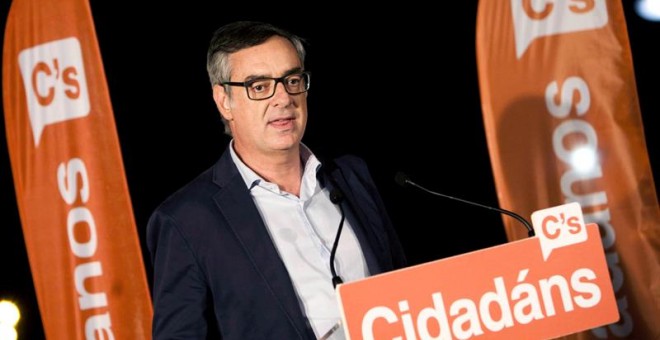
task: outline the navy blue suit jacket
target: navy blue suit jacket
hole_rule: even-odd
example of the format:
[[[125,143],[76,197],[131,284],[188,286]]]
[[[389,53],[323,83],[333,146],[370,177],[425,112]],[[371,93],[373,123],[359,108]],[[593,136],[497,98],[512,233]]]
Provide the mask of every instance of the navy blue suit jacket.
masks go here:
[[[205,339],[210,330],[219,331],[223,339],[315,339],[314,333],[302,311],[292,282],[240,173],[226,150],[217,163],[167,199],[153,213],[147,226],[147,240],[154,271],[152,292],[154,308],[153,339]],[[344,210],[350,209],[351,223],[362,247],[369,247],[373,256],[366,258],[371,274],[402,268],[406,265],[402,248],[365,163],[355,156],[345,156],[335,160],[332,171],[320,172],[331,176],[346,198],[342,203]]]

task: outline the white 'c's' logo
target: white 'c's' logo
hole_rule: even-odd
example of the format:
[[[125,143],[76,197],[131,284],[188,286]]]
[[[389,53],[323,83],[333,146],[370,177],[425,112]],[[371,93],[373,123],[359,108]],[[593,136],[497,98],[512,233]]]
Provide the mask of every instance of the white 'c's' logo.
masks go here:
[[[606,0],[511,0],[511,4],[515,35],[516,55],[519,60],[533,40],[545,36],[564,33],[580,31],[604,27],[608,21],[608,16],[606,4]]]
[[[35,146],[38,146],[44,128],[48,125],[68,120],[87,116],[90,111],[90,105],[80,43],[76,37],[71,37],[35,46],[21,51],[18,56],[18,60],[26,94],[28,108]]]
[[[561,205],[536,211],[532,213],[532,221],[535,232],[540,241],[543,258],[547,260],[553,250],[563,247],[587,241],[588,236],[581,207],[578,202],[574,202]]]

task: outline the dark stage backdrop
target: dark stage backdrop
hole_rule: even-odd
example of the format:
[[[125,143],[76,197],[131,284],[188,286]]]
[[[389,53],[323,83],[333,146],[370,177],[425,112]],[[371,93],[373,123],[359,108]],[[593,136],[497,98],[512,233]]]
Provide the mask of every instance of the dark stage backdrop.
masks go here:
[[[475,45],[476,1],[451,1],[434,4],[435,9],[400,4],[363,11],[350,7],[321,4],[297,7],[248,5],[241,7],[213,4],[148,2],[136,8],[134,2],[90,1],[118,131],[128,183],[147,271],[151,272],[144,241],[146,223],[152,210],[167,196],[213,164],[229,143],[213,101],[205,68],[206,48],[213,32],[221,24],[240,19],[269,21],[300,35],[308,41],[307,67],[313,74],[309,98],[309,122],[304,142],[317,154],[326,158],[350,152],[366,159],[400,235],[411,264],[418,264],[507,242],[500,214],[397,186],[393,179],[398,170],[406,172],[413,180],[435,191],[498,207],[482,118],[476,67]],[[1,212],[0,235],[0,298],[18,302],[23,317],[18,325],[19,338],[34,339],[44,338],[17,210],[6,142],[4,119],[0,120],[0,188]],[[656,52],[660,23],[644,22],[634,14],[632,0],[624,0],[641,107],[657,188],[660,146],[657,135],[659,105],[657,79],[660,75],[660,52]],[[3,32],[9,4],[2,0],[0,10]]]

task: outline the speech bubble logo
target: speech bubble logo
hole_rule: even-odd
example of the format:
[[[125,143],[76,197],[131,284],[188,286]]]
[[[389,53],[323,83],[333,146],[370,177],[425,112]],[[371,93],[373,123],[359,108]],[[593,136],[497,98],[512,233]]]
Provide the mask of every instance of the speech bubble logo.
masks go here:
[[[547,260],[553,250],[563,247],[587,241],[587,233],[581,208],[578,202],[576,202],[566,204],[532,212],[532,222],[535,233],[539,239],[544,260]]]
[[[516,50],[516,55],[519,60],[528,47],[535,39],[546,36],[594,29],[604,27],[608,22],[608,14],[605,0],[511,0]]]
[[[18,60],[26,95],[28,111],[34,139],[35,146],[38,146],[44,128],[49,125],[73,119],[87,116],[90,111],[90,105],[80,42],[75,36],[35,46],[21,51],[18,56]]]

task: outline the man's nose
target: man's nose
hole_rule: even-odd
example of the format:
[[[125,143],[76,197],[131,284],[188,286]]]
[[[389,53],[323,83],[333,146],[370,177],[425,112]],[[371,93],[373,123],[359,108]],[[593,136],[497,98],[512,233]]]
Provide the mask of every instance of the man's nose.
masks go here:
[[[287,92],[285,87],[283,83],[281,82],[277,82],[275,88],[275,92],[272,99],[276,104],[280,104],[287,105],[291,100],[291,95]]]

